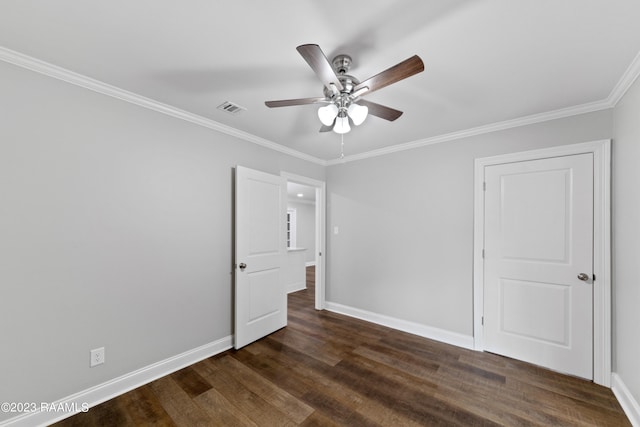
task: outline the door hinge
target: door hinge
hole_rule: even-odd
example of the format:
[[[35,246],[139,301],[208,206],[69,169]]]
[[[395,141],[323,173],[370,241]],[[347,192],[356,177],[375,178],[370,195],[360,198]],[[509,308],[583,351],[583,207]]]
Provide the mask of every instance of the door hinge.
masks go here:
[[[482,316],[481,319],[481,325],[484,325],[484,316]]]
[[[483,191],[486,191],[486,182],[483,182]]]
[[[482,249],[482,257],[484,260],[485,256],[485,249]]]

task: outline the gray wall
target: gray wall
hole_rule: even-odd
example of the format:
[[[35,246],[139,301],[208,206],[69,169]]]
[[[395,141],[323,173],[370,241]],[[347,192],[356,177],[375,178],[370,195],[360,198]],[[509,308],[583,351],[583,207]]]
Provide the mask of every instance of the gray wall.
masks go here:
[[[232,168],[237,164],[277,174],[283,171],[324,180],[324,168],[247,142],[13,66],[0,61],[0,274],[0,324],[2,328],[0,359],[0,402],[50,402],[164,359],[229,336],[232,332]],[[106,365],[89,369],[89,349],[106,346]],[[1,421],[13,414],[0,414]]]
[[[305,255],[305,262],[315,262],[315,204],[297,202],[291,199],[288,203],[288,207],[296,209],[296,220],[297,224],[296,233],[297,247],[306,248]]]
[[[0,62],[0,285],[0,325],[4,326],[0,344],[0,401],[52,401],[232,334],[231,244],[232,240],[232,169],[235,163],[277,174],[283,171],[325,180],[324,168],[191,124]],[[614,369],[640,401],[640,345],[637,337],[639,289],[636,278],[640,236],[639,139],[640,88],[638,82],[614,111],[604,111],[519,128],[330,167],[325,170],[328,190],[328,265],[327,300],[467,335],[472,335],[472,271],[473,163],[474,158],[611,137],[614,131]],[[88,368],[89,349],[105,345],[107,363],[99,368]],[[1,421],[12,414],[0,414]],[[331,233],[339,225],[339,235]]]
[[[368,159],[332,166],[327,169],[328,207],[328,264],[326,300],[333,302],[457,333],[472,335],[473,193],[474,158],[553,146],[611,138],[612,110],[593,113],[546,122]],[[339,226],[339,235],[332,234],[335,226]]]
[[[614,370],[621,378],[633,396],[636,402],[640,402],[640,335],[638,331],[640,324],[640,281],[639,276],[640,236],[640,81],[638,79],[614,109],[613,177],[613,276],[614,288],[613,308],[614,340],[613,353]]]

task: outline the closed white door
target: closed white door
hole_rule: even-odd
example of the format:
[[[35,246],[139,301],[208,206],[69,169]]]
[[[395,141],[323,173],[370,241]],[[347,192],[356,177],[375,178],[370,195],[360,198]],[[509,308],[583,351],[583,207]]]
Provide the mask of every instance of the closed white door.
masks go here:
[[[485,350],[543,366],[558,371],[589,379],[593,379],[593,288],[593,154],[582,154],[489,166],[485,167],[485,235],[484,346]]]
[[[235,318],[234,347],[238,349],[287,325],[287,295],[283,273],[283,269],[286,251],[286,181],[281,177],[238,166],[236,172],[235,239]]]

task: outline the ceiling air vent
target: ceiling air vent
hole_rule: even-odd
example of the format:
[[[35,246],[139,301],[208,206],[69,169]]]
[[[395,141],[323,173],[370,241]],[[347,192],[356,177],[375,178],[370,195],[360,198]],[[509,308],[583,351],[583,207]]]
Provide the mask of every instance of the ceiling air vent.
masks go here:
[[[217,109],[222,110],[235,115],[239,114],[246,110],[247,109],[231,102],[227,101],[225,101],[225,102],[218,106]]]

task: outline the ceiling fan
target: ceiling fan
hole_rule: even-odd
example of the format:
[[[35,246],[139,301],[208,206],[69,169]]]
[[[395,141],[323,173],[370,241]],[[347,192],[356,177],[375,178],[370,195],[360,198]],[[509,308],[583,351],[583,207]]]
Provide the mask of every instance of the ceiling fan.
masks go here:
[[[361,124],[370,114],[392,122],[401,116],[403,112],[386,106],[362,99],[361,97],[372,92],[424,71],[424,65],[421,59],[416,55],[362,82],[348,74],[352,61],[350,56],[342,54],[335,57],[330,63],[319,46],[315,44],[305,44],[295,48],[307,62],[324,85],[324,97],[305,98],[270,101],[265,102],[266,106],[271,108],[312,104],[327,104],[318,109],[318,116],[323,125],[319,132],[326,132],[331,130],[342,135],[350,131],[350,121],[356,126]]]

